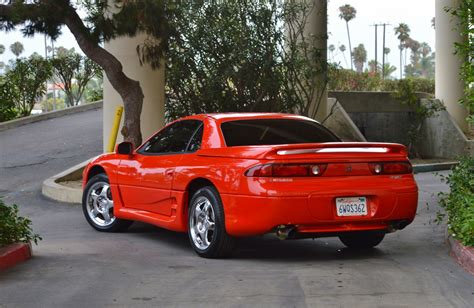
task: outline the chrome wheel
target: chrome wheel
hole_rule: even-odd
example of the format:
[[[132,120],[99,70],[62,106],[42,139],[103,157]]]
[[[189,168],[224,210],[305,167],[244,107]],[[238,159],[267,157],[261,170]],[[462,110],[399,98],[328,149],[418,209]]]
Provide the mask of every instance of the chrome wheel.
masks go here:
[[[190,227],[189,225],[191,237],[195,246],[200,249],[203,250],[207,249],[211,244],[215,234],[215,216],[213,207],[211,203],[208,198],[204,196],[199,196],[201,197],[197,198],[192,207],[192,212],[190,216]]]
[[[100,181],[102,182],[97,182],[90,187],[88,193],[87,198],[87,202],[86,206],[88,215],[92,222],[101,227],[106,227],[111,225],[116,219],[113,213],[113,203],[112,196],[109,183]]]

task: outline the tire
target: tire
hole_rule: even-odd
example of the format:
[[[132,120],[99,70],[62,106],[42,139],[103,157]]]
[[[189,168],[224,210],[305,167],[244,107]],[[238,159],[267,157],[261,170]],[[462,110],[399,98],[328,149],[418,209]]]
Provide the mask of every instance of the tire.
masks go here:
[[[113,211],[113,201],[108,178],[106,174],[98,174],[91,178],[88,182],[83,192],[82,203],[82,207],[84,215],[88,223],[95,229],[102,232],[118,232],[126,230],[133,222],[132,221],[120,219],[115,217]]]
[[[369,232],[360,232],[344,234],[339,236],[339,238],[343,244],[347,247],[351,249],[359,249],[357,250],[365,249],[369,249],[374,247],[381,243],[385,236],[384,232],[373,231]]]
[[[218,192],[213,186],[207,186],[197,190],[193,195],[189,204],[188,217],[188,234],[191,245],[195,251],[200,257],[209,258],[223,258],[231,255],[234,245],[234,239],[227,234],[225,227],[224,212],[222,202]]]

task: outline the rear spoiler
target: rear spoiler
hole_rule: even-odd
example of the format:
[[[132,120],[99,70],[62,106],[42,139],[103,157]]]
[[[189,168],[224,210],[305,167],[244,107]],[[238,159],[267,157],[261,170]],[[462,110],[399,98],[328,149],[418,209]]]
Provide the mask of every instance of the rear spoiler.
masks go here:
[[[408,154],[405,146],[400,144],[390,143],[378,143],[356,142],[334,142],[330,143],[308,144],[297,144],[278,146],[274,147],[274,153],[280,156],[291,155],[333,153],[374,153],[398,154],[406,156]]]
[[[404,145],[392,143],[345,142],[331,142],[329,143],[291,144],[287,145],[259,146],[240,146],[219,148],[203,149],[196,153],[200,156],[237,158],[252,159],[275,159],[280,160],[316,157],[323,159],[347,159],[347,153],[355,155],[350,155],[351,159],[357,158],[368,159],[389,158],[406,159],[408,153]]]

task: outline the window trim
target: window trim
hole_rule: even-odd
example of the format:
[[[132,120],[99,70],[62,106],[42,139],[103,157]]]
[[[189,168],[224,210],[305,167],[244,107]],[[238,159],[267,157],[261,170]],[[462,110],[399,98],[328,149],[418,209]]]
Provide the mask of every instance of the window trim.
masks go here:
[[[203,128],[203,132],[201,138],[201,143],[202,145],[202,141],[204,134],[204,124],[201,120],[201,123],[196,129],[193,133],[187,145],[184,153],[193,153],[197,152],[200,148],[194,151],[189,151],[189,149],[191,142],[196,135],[197,133],[201,128],[201,127]]]
[[[222,128],[222,125],[227,123],[243,121],[256,120],[286,120],[297,121],[308,122],[312,124],[318,125],[324,130],[327,132],[337,140],[336,142],[343,142],[341,138],[340,138],[335,134],[319,122],[306,119],[284,118],[254,118],[252,119],[234,119],[226,121],[221,122],[219,125],[219,129],[222,136],[222,138],[226,147],[230,148],[235,147],[239,147],[237,146],[228,146],[227,143],[224,132]],[[262,145],[265,146],[276,146],[274,145]],[[257,145],[252,145],[255,146],[259,146]],[[242,146],[246,146],[248,145],[244,145]],[[325,142],[320,142],[323,143]]]
[[[150,138],[136,150],[136,153],[141,155],[148,156],[163,156],[170,155],[187,154],[191,154],[196,152],[190,152],[188,151],[189,145],[190,142],[196,133],[204,124],[202,120],[196,119],[184,119],[182,120],[175,121],[169,124],[164,127]],[[201,122],[198,126],[193,132],[187,144],[184,152],[174,152],[156,153],[152,153],[146,152],[145,153],[144,148],[148,141],[152,139],[166,129],[172,125],[177,124],[186,121],[192,121]]]

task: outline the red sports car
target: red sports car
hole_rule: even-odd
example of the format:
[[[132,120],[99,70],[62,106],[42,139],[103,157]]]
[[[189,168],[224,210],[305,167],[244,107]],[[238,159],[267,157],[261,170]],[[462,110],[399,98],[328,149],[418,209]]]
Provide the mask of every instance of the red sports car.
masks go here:
[[[344,142],[316,121],[298,115],[262,113],[195,114],[172,122],[136,149],[131,143],[123,142],[117,146],[116,152],[99,156],[86,167],[83,174],[83,210],[88,223],[97,230],[111,232],[123,230],[136,220],[179,232],[188,232],[191,246],[201,257],[222,257],[230,254],[236,237],[251,236],[274,232],[282,239],[288,239],[336,236],[349,248],[370,248],[380,244],[386,233],[402,229],[413,221],[416,212],[418,192],[404,145],[385,143],[354,143]]]

